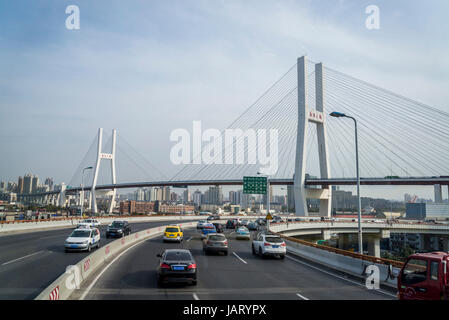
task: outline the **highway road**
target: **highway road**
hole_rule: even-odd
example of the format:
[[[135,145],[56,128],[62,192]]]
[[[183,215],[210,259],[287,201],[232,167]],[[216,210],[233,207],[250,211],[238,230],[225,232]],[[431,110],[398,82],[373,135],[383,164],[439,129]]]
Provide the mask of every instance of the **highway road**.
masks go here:
[[[213,299],[222,300],[246,299],[253,300],[286,300],[297,299],[301,300],[344,299],[356,300],[365,299],[372,300],[395,299],[395,295],[389,292],[369,290],[365,288],[363,284],[322,269],[316,265],[305,264],[301,258],[289,255],[283,260],[276,258],[262,258],[251,254],[251,242],[246,240],[235,240],[235,233],[227,229],[225,233],[229,240],[229,255],[203,255],[200,235],[197,230],[185,229],[185,241],[181,244],[175,243],[163,243],[161,237],[147,240],[130,248],[100,273],[94,276],[82,287],[84,294],[78,294],[78,298],[82,297],[86,299],[115,299],[119,300],[128,299],[164,299],[207,300]],[[156,270],[158,262],[157,253],[161,253],[166,248],[188,248],[195,257],[198,267],[198,286],[171,285],[161,288],[157,287]]]
[[[89,254],[85,252],[76,252],[64,253],[64,242],[73,229],[70,228],[61,229],[17,234],[0,236],[0,300],[11,299],[16,299],[20,300],[29,299],[33,299],[44,289],[60,276],[66,269],[67,265],[74,265]],[[170,223],[167,221],[158,221],[156,222],[147,222],[131,223],[132,232],[134,232]],[[101,234],[101,247],[115,239],[105,239],[106,224],[99,227]]]

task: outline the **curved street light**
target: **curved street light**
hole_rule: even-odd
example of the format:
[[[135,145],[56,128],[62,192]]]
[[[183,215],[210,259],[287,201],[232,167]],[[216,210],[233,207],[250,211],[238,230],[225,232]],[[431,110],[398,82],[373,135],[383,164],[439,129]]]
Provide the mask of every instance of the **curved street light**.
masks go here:
[[[363,255],[363,241],[362,237],[361,216],[361,208],[360,187],[359,164],[358,148],[357,129],[357,122],[355,118],[351,116],[346,115],[345,113],[339,112],[333,112],[329,114],[331,115],[330,116],[338,118],[343,117],[349,118],[353,120],[355,125],[355,141],[356,161],[356,165],[357,187],[358,209],[358,233],[359,253]]]

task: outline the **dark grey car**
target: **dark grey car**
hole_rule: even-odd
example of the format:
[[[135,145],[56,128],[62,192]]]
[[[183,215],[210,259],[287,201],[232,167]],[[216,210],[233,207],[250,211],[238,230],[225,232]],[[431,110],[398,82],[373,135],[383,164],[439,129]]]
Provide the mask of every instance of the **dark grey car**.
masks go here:
[[[218,252],[216,253],[222,252],[226,255],[228,255],[228,242],[224,234],[212,233],[211,233],[207,235],[207,236],[203,241],[203,251],[206,255],[211,252]]]

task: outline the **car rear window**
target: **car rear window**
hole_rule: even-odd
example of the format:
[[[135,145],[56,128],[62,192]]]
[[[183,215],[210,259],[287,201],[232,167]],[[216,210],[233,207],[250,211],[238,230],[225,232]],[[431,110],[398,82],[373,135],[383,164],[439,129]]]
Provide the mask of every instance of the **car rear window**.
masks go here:
[[[71,237],[89,237],[91,232],[88,230],[75,230],[75,232],[74,230],[70,236]]]
[[[214,241],[224,241],[226,239],[225,236],[221,235],[210,235],[209,238],[209,240]]]
[[[124,225],[124,223],[118,222],[113,222],[112,225],[112,227],[123,227]]]
[[[190,253],[188,252],[167,252],[165,259],[167,260],[186,261],[192,260],[192,257]]]
[[[266,242],[275,243],[282,243],[283,241],[280,237],[268,236],[266,237],[265,238]]]
[[[166,230],[164,231],[169,232],[179,232],[179,229],[177,228],[172,227],[170,228],[166,228]]]

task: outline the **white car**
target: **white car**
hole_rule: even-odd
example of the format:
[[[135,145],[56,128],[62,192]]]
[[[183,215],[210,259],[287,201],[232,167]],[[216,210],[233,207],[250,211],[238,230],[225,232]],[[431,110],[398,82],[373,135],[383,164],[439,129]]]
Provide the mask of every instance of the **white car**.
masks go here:
[[[93,246],[99,248],[100,244],[100,233],[99,229],[95,228],[89,228],[91,229],[84,228],[79,229],[75,229],[65,241],[65,252],[72,251],[86,251],[90,252]]]
[[[282,259],[284,259],[286,254],[286,245],[283,239],[278,236],[274,234],[269,233],[265,233],[265,231],[261,231],[263,232],[258,233],[255,239],[252,243],[252,252],[255,256],[257,254],[263,257],[271,255],[272,256],[278,256]]]
[[[85,219],[78,223],[77,227],[79,228],[84,226],[85,227],[96,227],[100,225],[100,222],[98,220],[92,219]]]
[[[202,229],[205,223],[206,225],[207,223],[207,221],[205,220],[199,220],[197,223],[197,229]]]

